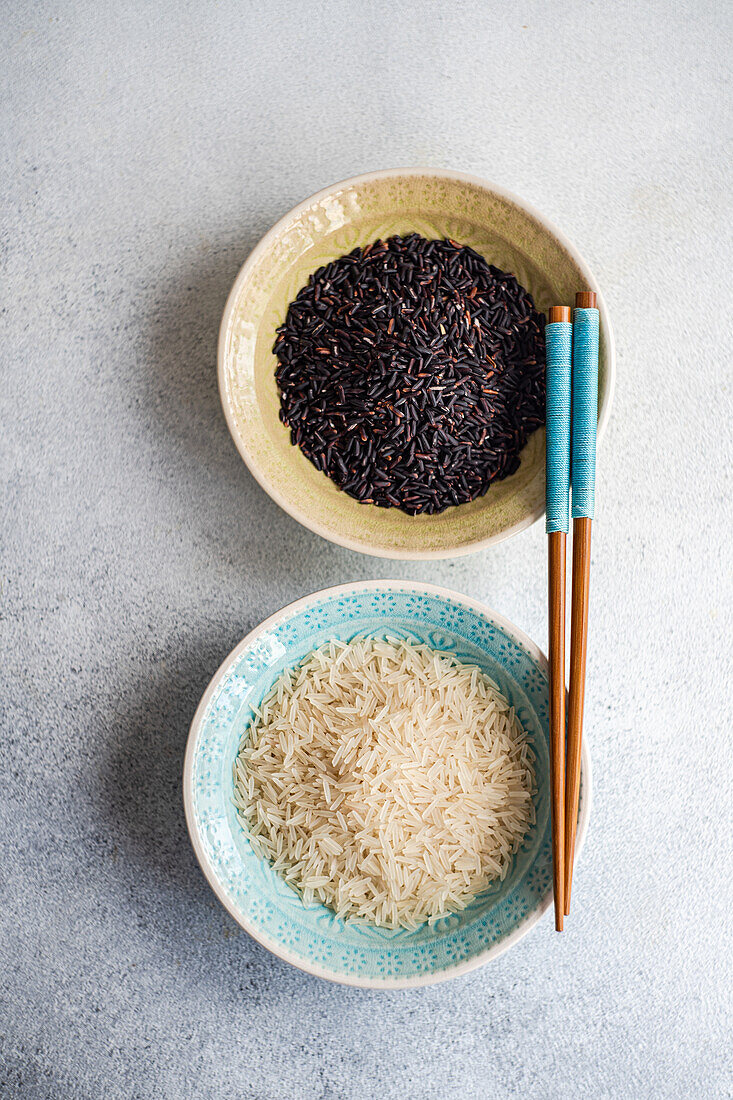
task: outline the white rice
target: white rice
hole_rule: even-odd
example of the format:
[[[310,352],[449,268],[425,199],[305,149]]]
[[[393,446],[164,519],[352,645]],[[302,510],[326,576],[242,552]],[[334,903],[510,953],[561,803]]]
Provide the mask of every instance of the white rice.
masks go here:
[[[495,878],[503,879],[534,817],[534,757],[523,729],[495,684],[476,666],[462,664],[446,653],[396,639],[364,637],[348,643],[333,640],[311,653],[296,669],[285,672],[270,690],[244,737],[234,767],[234,802],[256,852],[270,861],[307,903],[321,902],[346,919],[361,919],[386,928],[412,928],[463,908]]]

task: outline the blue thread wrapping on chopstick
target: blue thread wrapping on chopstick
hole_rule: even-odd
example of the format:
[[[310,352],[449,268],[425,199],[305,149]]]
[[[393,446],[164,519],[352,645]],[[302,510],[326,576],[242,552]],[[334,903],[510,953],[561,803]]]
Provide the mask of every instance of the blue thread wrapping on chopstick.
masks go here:
[[[594,512],[598,385],[599,312],[596,308],[579,308],[574,310],[573,329],[572,401],[572,518],[587,517],[593,519]]]
[[[568,531],[569,523],[570,457],[571,435],[571,379],[572,325],[568,322],[554,322],[545,327],[546,354],[546,533]]]

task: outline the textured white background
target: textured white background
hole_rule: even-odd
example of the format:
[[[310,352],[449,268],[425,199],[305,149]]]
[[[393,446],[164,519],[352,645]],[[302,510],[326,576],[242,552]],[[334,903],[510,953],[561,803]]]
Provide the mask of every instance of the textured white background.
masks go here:
[[[280,1100],[731,1096],[731,658],[731,397],[728,203],[730,6],[707,2],[236,3],[233,1],[4,4],[2,118],[3,215],[2,414],[2,833],[0,1096],[62,1100],[204,1097]],[[307,533],[277,509],[248,476],[225,430],[215,384],[215,335],[228,288],[251,247],[272,222],[308,193],[360,170],[416,163],[470,170],[517,191],[563,228],[597,272],[615,324],[619,375],[615,408],[600,458],[593,556],[587,728],[594,759],[595,807],[565,935],[554,935],[550,918],[497,963],[443,987],[379,995],[330,986],[279,963],[238,931],[207,889],[187,843],[179,794],[182,752],[195,704],[218,663],[247,630],[286,602],[330,583],[391,575],[440,582],[484,599],[545,645],[545,540],[541,524],[497,549],[448,563],[391,564],[338,549]]]

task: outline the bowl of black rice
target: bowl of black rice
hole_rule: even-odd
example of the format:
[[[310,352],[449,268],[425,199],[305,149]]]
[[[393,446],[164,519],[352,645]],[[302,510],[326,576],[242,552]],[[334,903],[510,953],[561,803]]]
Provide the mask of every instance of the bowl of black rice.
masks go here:
[[[344,181],[313,195],[280,220],[254,249],[238,275],[226,305],[219,338],[218,363],[220,394],[229,429],[249,470],[271,497],[301,524],[337,544],[386,558],[425,559],[468,553],[512,536],[543,516],[545,488],[545,319],[551,304],[572,302],[577,288],[595,290],[601,314],[598,426],[602,436],[610,410],[614,378],[614,340],[600,289],[578,252],[544,217],[514,195],[464,173],[418,168],[375,172]]]

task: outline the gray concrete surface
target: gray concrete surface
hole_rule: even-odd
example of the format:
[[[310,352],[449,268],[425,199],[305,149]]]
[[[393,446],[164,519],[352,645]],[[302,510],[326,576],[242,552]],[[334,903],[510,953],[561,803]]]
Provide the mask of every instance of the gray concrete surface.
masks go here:
[[[730,8],[712,3],[379,3],[92,2],[5,4],[3,35],[2,622],[0,1095],[15,1098],[248,1098],[252,1100],[731,1097],[731,628],[731,400],[728,193]],[[252,482],[227,435],[215,388],[215,337],[228,287],[255,240],[290,206],[319,187],[362,170],[413,162],[471,170],[519,192],[564,228],[598,273],[615,322],[620,372],[615,408],[601,456],[593,556],[588,727],[595,767],[595,807],[566,935],[555,936],[549,919],[496,964],[442,987],[387,995],[343,989],[303,975],[268,955],[235,926],[212,897],[189,849],[181,807],[181,764],[188,723],[210,675],[244,632],[287,601],[333,582],[391,576],[426,579],[478,595],[545,644],[545,538],[540,525],[493,551],[439,564],[380,562],[333,547],[295,525]]]

